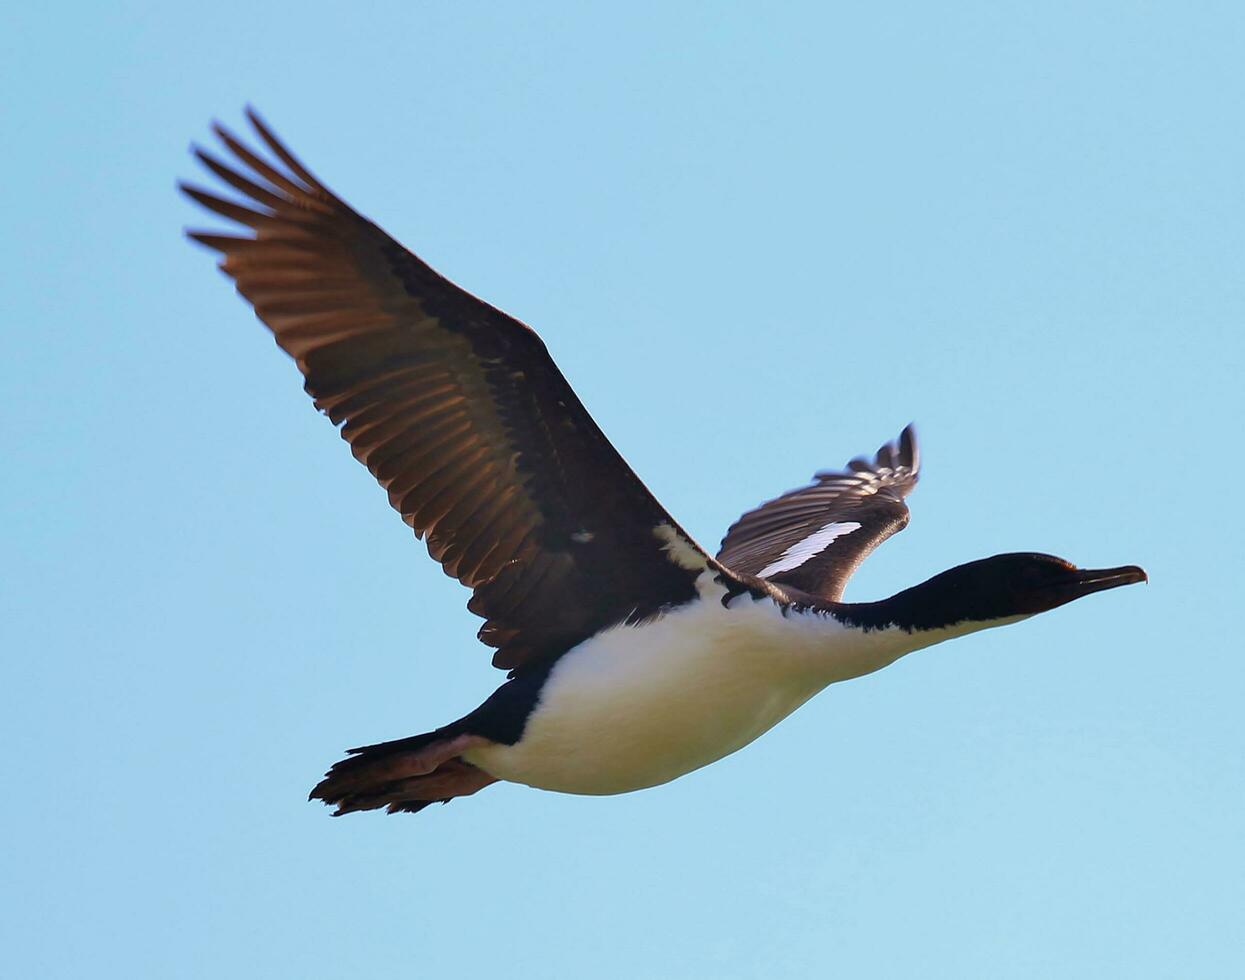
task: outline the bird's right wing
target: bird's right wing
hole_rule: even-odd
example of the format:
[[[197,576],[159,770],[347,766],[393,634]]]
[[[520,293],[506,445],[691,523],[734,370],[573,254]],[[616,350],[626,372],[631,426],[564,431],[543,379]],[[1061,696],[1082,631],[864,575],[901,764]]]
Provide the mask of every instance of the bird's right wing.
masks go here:
[[[837,602],[850,575],[871,550],[908,524],[909,512],[904,500],[918,480],[919,455],[913,426],[906,427],[896,442],[882,446],[872,461],[860,458],[851,461],[846,471],[819,472],[811,485],[789,492],[743,515],[727,532],[716,559],[728,568]]]

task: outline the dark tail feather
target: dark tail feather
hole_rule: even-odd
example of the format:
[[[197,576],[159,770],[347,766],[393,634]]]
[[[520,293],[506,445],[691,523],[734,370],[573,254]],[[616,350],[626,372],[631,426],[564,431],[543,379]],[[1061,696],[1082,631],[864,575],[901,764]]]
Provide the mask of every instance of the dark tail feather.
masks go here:
[[[476,737],[463,735],[446,728],[422,735],[351,749],[349,757],[333,765],[324,778],[311,792],[309,799],[318,799],[337,808],[333,815],[385,807],[390,812],[417,812],[433,802],[448,802],[452,797],[468,795],[495,781],[493,777],[458,757],[460,753],[479,741]]]
[[[435,802],[439,802],[443,804],[450,802],[449,798],[438,800],[428,800],[408,801],[400,803],[389,804],[386,811],[391,814],[401,812],[416,813]]]

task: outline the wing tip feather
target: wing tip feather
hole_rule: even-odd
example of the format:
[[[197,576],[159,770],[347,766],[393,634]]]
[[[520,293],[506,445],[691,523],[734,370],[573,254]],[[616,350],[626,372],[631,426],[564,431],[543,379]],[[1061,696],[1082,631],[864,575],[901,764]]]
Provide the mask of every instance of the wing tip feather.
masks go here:
[[[311,188],[318,192],[327,193],[326,188],[310,171],[284,144],[275,134],[252,104],[247,103],[244,108],[244,114],[251,125],[269,149],[273,153],[290,169],[297,178],[303,181]]]
[[[911,470],[914,479],[919,478],[920,460],[919,444],[915,422],[909,422],[904,428],[900,434],[898,442],[899,450],[903,464]]]

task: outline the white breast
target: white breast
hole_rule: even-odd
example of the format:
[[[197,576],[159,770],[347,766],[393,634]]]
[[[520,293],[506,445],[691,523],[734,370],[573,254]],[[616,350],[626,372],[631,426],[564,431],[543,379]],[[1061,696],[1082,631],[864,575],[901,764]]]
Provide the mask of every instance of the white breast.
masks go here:
[[[786,618],[772,600],[738,596],[725,609],[722,589],[707,572],[699,582],[702,598],[641,626],[619,626],[582,643],[558,660],[517,745],[491,745],[469,751],[464,758],[497,777],[542,788],[580,794],[614,794],[660,784],[715,761],[751,742],[828,684],[881,668],[918,644],[900,630],[864,632],[848,629],[832,617],[791,612]]]

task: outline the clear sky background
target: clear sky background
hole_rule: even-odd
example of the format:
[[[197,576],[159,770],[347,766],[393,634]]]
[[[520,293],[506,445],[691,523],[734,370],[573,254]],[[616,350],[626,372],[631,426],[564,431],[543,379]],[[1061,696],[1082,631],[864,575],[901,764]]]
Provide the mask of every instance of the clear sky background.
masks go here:
[[[1244,894],[1241,445],[1245,307],[1245,14],[1239,3],[649,4],[224,3],[8,4],[1,16],[3,436],[0,733],[4,744],[0,912],[3,972],[14,977],[1241,977]],[[574,798],[505,785],[417,816],[331,818],[305,793],[345,747],[428,730],[469,710],[498,684],[459,586],[439,571],[301,391],[297,372],[182,228],[207,221],[174,194],[174,179],[197,174],[185,150],[215,116],[237,127],[250,100],[329,185],[448,275],[536,327],[593,414],[663,503],[707,546],[745,509],[879,444],[916,419],[926,463],[910,527],[865,564],[848,597],[879,598],[953,564],[1006,550],[1046,550],[1085,565],[1144,564],[1153,583],[1093,597],[1030,622],[938,647],[825,693],[744,752],[670,785],[620,798]]]

